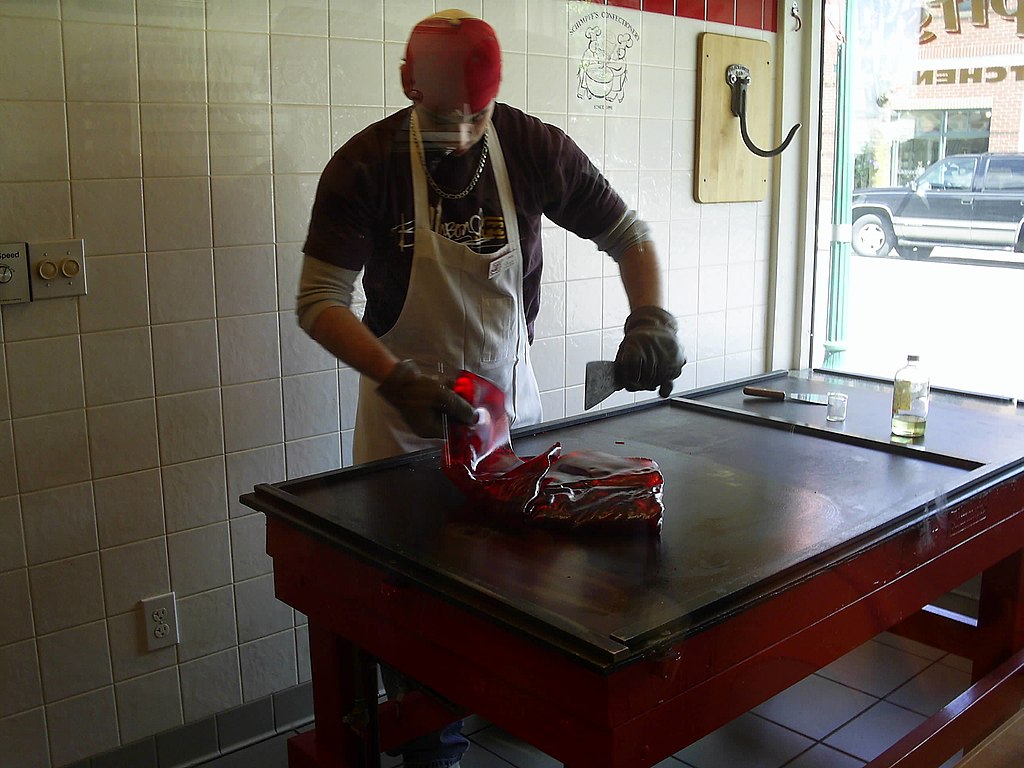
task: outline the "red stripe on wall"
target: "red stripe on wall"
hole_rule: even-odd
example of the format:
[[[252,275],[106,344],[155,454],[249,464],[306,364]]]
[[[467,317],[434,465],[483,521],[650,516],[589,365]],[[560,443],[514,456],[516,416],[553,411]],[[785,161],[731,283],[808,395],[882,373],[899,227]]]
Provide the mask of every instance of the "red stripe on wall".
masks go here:
[[[703,20],[706,18],[705,13],[705,4],[704,0],[676,0],[676,16],[681,17]]]
[[[707,0],[707,13],[706,17],[707,21],[731,24],[735,24],[736,13],[735,10],[735,0]]]
[[[764,0],[763,23],[763,30],[771,32],[777,32],[778,8],[778,0]]]
[[[697,19],[776,32],[777,20],[778,0],[642,0],[642,10],[646,12],[674,15],[678,17]],[[605,0],[609,5],[636,8],[636,0]]]
[[[737,0],[736,9],[736,25],[760,30],[763,29],[763,0]]]
[[[641,0],[607,0],[608,6],[613,6],[631,9],[640,10],[641,8]]]
[[[642,10],[649,12],[658,13],[670,15],[674,15],[675,11],[675,0],[643,0]]]

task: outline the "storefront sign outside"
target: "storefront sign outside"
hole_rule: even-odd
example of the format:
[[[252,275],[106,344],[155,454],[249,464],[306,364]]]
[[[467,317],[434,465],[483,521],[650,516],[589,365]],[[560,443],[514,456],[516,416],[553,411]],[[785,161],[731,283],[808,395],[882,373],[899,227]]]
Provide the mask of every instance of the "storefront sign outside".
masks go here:
[[[1006,21],[1016,21],[1016,34],[1020,37],[1024,37],[1024,2],[1020,0],[971,0],[971,22],[974,26],[987,27],[989,23],[989,9]],[[949,34],[958,34],[962,31],[957,0],[942,0],[941,5],[944,31]],[[926,8],[922,7],[922,14],[920,43],[925,44],[938,39],[933,27],[934,17]]]
[[[1009,79],[1016,82],[1024,82],[1024,65],[1015,65],[1009,67],[997,66],[989,67],[949,68],[930,70],[919,70],[916,74],[915,85],[940,85],[957,84],[964,85],[986,83],[999,83]]]

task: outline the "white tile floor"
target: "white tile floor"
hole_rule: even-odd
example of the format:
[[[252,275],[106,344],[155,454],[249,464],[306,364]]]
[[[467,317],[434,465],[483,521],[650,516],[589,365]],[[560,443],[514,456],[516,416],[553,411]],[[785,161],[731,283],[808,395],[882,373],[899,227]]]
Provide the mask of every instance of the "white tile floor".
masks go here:
[[[885,633],[659,764],[663,768],[859,768],[965,690],[971,682],[967,660]],[[558,768],[560,762],[478,718],[469,719],[465,730],[473,745],[461,763],[464,768]],[[206,764],[205,768],[287,768],[285,741],[290,734],[284,734]],[[383,761],[385,768],[397,765],[396,759]],[[945,764],[949,767],[959,760],[956,755]]]

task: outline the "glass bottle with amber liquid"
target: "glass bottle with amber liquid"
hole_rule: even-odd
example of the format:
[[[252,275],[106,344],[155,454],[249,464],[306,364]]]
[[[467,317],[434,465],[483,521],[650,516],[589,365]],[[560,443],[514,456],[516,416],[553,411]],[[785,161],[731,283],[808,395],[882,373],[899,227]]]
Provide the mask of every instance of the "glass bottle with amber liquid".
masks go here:
[[[908,355],[907,364],[896,372],[894,379],[891,430],[894,436],[914,438],[924,436],[929,407],[930,383],[928,375],[919,364],[920,359],[918,355]]]

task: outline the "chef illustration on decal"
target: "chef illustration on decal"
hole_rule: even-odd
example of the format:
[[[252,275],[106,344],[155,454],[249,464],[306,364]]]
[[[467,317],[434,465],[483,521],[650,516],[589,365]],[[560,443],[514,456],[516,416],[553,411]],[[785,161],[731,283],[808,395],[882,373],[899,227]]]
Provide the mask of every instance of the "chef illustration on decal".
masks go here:
[[[589,42],[583,54],[578,71],[578,83],[577,98],[581,100],[602,99],[608,102],[622,102],[624,95],[623,89],[627,78],[628,66],[626,59],[626,51],[633,46],[633,38],[628,34],[617,34],[612,51],[604,45],[601,27],[594,26],[587,29],[585,33]]]
[[[626,15],[606,9],[601,11],[589,10],[574,19],[569,26],[570,38],[578,42],[579,64],[574,80],[570,78],[570,89],[575,91],[576,99],[594,110],[614,110],[628,105],[631,98],[626,84],[629,80],[630,57],[636,56],[641,36]],[[594,7],[587,4],[587,9]]]

